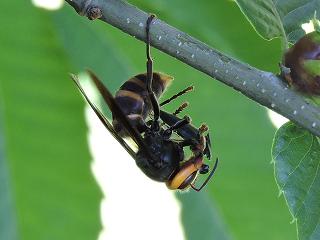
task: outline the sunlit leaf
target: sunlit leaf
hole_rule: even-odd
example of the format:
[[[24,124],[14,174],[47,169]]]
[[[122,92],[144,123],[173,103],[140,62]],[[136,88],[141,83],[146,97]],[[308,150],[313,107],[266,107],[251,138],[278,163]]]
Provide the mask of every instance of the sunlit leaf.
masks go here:
[[[0,239],[9,239],[16,240],[18,233],[16,223],[16,213],[14,208],[13,203],[12,191],[10,181],[9,170],[7,164],[7,160],[5,156],[4,133],[2,123],[3,112],[2,105],[4,105],[0,103]],[[0,98],[1,100],[1,95]]]
[[[257,0],[253,1],[241,0],[236,0],[242,11],[246,16],[258,33],[263,37],[267,39],[272,39],[276,37],[280,37],[287,41],[294,43],[305,34],[301,26],[303,23],[307,23],[313,18],[316,11],[318,18],[320,15],[320,0]]]
[[[320,145],[317,138],[306,130],[290,122],[281,127],[276,133],[272,150],[272,155],[275,165],[275,174],[277,183],[287,202],[289,209],[295,220],[297,225],[299,239],[304,240],[317,240],[320,236],[320,186],[320,174],[319,170],[320,162]]]
[[[184,226],[187,239],[191,240],[195,239],[208,240],[215,239],[224,240],[228,240],[233,239],[226,224],[223,219],[218,207],[216,206],[215,202],[211,199],[204,193],[193,192],[189,192],[188,194],[177,193],[177,198],[181,201],[182,205],[182,222]]]

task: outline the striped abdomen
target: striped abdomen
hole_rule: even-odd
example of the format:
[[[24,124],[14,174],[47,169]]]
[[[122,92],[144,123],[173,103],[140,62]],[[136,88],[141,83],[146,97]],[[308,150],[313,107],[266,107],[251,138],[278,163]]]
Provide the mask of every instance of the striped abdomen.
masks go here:
[[[138,131],[142,131],[145,125],[144,121],[148,115],[152,108],[148,95],[146,84],[146,73],[142,74],[139,74],[131,78],[124,83],[116,93],[115,100],[121,109],[123,113],[127,116],[130,121],[132,125],[138,129]],[[158,99],[173,79],[172,77],[164,74],[155,72],[153,74],[152,89],[155,94]],[[116,119],[113,120],[113,125],[116,131],[120,133],[122,129],[119,125]]]

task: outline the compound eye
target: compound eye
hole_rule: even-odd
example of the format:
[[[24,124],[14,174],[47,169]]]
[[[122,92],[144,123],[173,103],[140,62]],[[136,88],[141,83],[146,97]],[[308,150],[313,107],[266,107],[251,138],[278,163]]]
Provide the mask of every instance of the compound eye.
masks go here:
[[[203,164],[200,169],[199,172],[201,174],[207,174],[209,171],[209,166],[207,164]]]

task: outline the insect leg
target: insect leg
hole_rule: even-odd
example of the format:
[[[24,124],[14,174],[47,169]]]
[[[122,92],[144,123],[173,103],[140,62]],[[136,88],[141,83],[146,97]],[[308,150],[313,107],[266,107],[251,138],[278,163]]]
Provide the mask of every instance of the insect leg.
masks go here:
[[[169,127],[170,130],[174,130],[180,128],[185,125],[190,123],[191,122],[191,118],[187,116],[185,117],[181,120],[177,122]]]
[[[178,144],[182,147],[191,146],[193,146],[197,144],[197,141],[193,139],[186,139],[184,140]]]
[[[205,136],[206,141],[206,145],[204,150],[203,153],[208,159],[211,159],[211,141],[209,133]]]
[[[209,160],[211,157],[211,142],[209,132],[205,137],[204,135],[204,139],[202,138],[199,139],[205,140],[201,143],[204,145],[203,153]],[[202,124],[199,128],[199,132],[201,136],[202,135],[206,132],[208,131],[208,126],[206,124]],[[205,145],[204,143],[205,141]]]
[[[191,124],[188,124],[178,129],[177,130],[178,135],[182,137],[184,139],[199,139],[200,133],[199,135],[199,130]],[[174,115],[165,111],[161,110],[160,113],[161,120],[165,122],[166,124],[170,126],[181,120],[181,118]]]
[[[194,87],[192,86],[190,86],[185,89],[174,95],[168,99],[167,99],[161,103],[160,102],[160,106],[166,105],[167,104],[173,100],[184,94],[194,90]]]
[[[176,109],[174,113],[173,114],[173,115],[177,115],[183,111],[184,109],[188,107],[189,103],[187,102],[185,102],[181,104],[177,110]]]
[[[172,131],[180,128],[190,123],[191,122],[191,118],[187,116],[182,119],[178,121],[172,125],[167,129],[164,131],[164,135],[167,135],[165,136],[170,137],[172,133]]]
[[[206,124],[202,124],[199,128],[200,135],[201,134],[202,134],[207,131],[208,131],[209,128],[208,127]]]
[[[152,89],[153,73],[153,61],[151,56],[150,47],[150,33],[149,35],[150,29],[150,25],[155,15],[154,16],[153,14],[148,17],[146,25],[146,43],[147,67],[147,88],[150,100],[153,108],[154,116],[154,123],[157,125],[156,123],[158,122],[160,115],[160,109],[159,104],[155,95]]]

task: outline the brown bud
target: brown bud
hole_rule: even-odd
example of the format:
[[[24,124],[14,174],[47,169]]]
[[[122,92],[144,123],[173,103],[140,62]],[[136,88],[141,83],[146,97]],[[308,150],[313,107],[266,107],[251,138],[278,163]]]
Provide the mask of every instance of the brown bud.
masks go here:
[[[297,90],[310,95],[320,95],[320,32],[316,31],[304,36],[285,53],[283,61],[284,66],[290,71],[282,72],[285,78],[289,84],[294,86]]]

